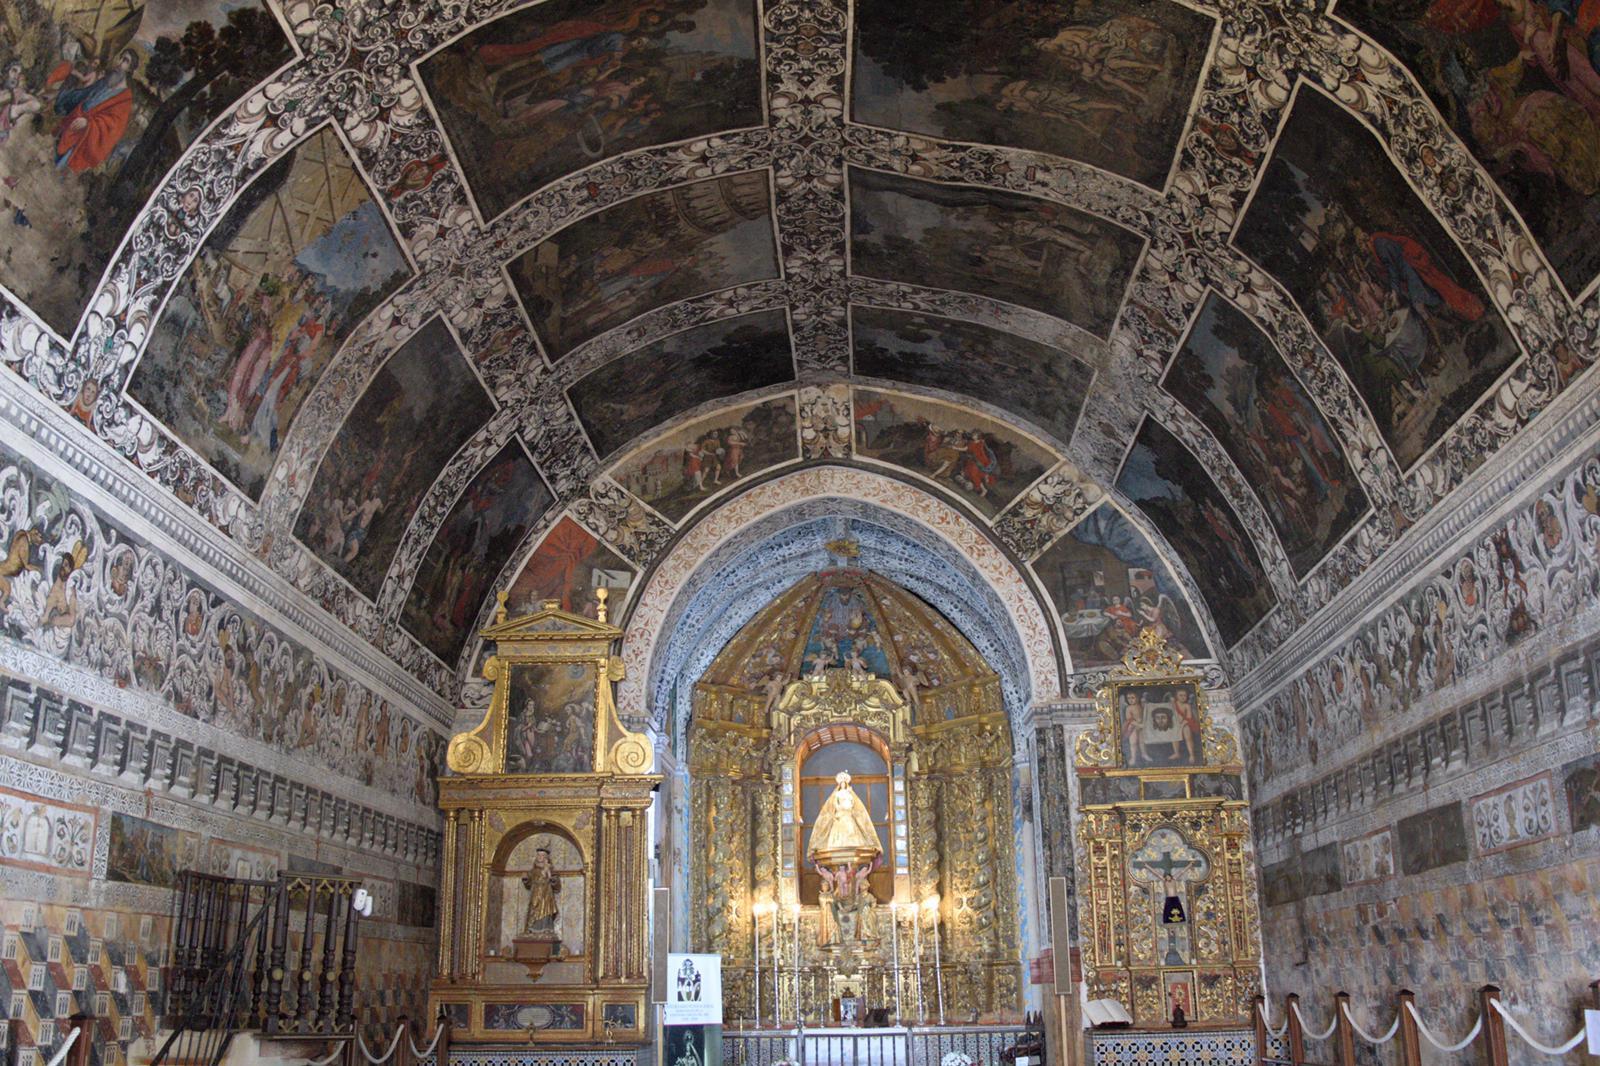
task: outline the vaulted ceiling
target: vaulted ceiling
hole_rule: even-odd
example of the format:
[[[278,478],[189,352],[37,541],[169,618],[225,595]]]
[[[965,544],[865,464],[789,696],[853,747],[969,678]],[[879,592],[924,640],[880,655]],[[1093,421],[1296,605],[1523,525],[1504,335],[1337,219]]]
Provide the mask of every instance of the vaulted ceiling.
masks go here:
[[[1076,667],[1109,660],[1103,617],[1158,619],[1194,654],[1248,673],[1405,538],[1439,522],[1456,490],[1564,396],[1594,389],[1600,262],[1600,78],[1581,28],[1539,2],[1382,0],[1177,2],[944,0],[910,9],[889,0],[543,0],[539,3],[287,2],[270,10],[215,0],[181,5],[8,0],[0,107],[1,359],[196,515],[448,699],[473,662],[472,634],[502,588],[524,599],[637,578],[684,531],[758,481],[821,462],[882,470],[950,498],[1033,574]]]

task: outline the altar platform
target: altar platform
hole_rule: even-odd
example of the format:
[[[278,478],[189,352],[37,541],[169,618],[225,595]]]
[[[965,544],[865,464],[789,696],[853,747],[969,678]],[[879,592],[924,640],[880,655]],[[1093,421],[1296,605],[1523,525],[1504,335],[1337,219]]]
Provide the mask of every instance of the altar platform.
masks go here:
[[[1001,1054],[1030,1031],[1024,1026],[976,1026],[928,1027],[807,1027],[803,1029],[725,1029],[723,1035],[723,1066],[769,1066],[784,1061],[800,1063],[804,1066],[941,1066],[946,1056],[954,1052],[974,1066],[1001,1066]]]

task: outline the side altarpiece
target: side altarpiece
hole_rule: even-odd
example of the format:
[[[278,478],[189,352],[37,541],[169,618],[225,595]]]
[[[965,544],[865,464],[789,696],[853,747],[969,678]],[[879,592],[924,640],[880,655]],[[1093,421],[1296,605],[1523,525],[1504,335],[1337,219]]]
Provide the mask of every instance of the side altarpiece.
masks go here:
[[[1125,1004],[1139,1027],[1166,1027],[1180,1008],[1186,1021],[1213,1025],[1245,1022],[1260,984],[1260,935],[1255,866],[1249,844],[1249,817],[1236,738],[1212,719],[1201,675],[1184,670],[1179,654],[1148,628],[1096,695],[1096,726],[1076,739],[1075,768],[1078,789],[1077,890],[1083,971],[1091,999],[1110,998]]]
[[[624,728],[617,714],[611,686],[622,677],[622,662],[612,651],[623,631],[607,623],[602,599],[599,621],[559,610],[552,601],[530,616],[508,620],[503,596],[494,624],[482,633],[492,650],[483,671],[495,689],[481,724],[451,739],[439,802],[445,818],[438,965],[432,989],[433,1008],[451,1015],[458,1039],[484,1043],[645,1042],[647,1031],[647,960],[648,809],[661,778],[651,773],[654,755],[647,739]]]

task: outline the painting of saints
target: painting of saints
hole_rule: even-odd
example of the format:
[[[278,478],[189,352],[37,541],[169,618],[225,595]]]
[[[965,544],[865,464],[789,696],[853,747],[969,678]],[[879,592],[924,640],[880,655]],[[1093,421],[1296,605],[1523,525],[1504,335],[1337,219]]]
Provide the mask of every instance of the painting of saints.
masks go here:
[[[595,755],[597,702],[597,679],[593,663],[514,663],[507,696],[506,772],[520,774],[563,774],[592,772]]]
[[[1048,449],[1009,427],[958,406],[902,394],[859,389],[855,393],[857,449],[861,455],[906,467],[948,488],[986,515],[995,515],[1058,461]]]
[[[799,457],[794,397],[785,396],[754,405],[734,408],[661,437],[623,460],[612,472],[613,479],[674,523],[688,515],[699,503],[748,476]]]
[[[620,152],[762,123],[754,4],[747,0],[553,0],[500,17],[445,46],[420,64],[419,71],[485,217],[494,217],[546,183]]]
[[[1162,384],[1210,429],[1256,491],[1298,575],[1305,575],[1350,530],[1368,503],[1331,428],[1282,357],[1254,324],[1231,304],[1212,293],[1203,306]]]
[[[1335,13],[1372,36],[1407,66],[1467,148],[1490,173],[1540,243],[1570,295],[1582,292],[1600,270],[1600,99],[1600,27],[1590,0],[1339,0]]]
[[[7,0],[0,68],[0,173],[5,173],[5,241],[0,243],[0,281],[60,336],[70,335],[93,285],[99,280],[128,227],[166,173],[211,121],[292,54],[275,16],[255,0],[197,0],[160,4],[118,0],[82,6],[63,0]],[[182,190],[174,225],[192,225],[201,202],[198,190]]]
[[[1401,467],[1411,467],[1480,399],[1521,353],[1465,257],[1360,122],[1322,92],[1302,84],[1259,186],[1234,236],[1235,244],[1281,282],[1305,312],[1333,356],[1347,371]]]
[[[129,382],[129,395],[250,496],[258,499],[273,463],[301,405],[358,322],[409,277],[409,266],[388,224],[335,133],[325,128],[266,169],[241,193],[176,285]],[[307,217],[292,241],[278,241],[286,211]]]
[[[1216,23],[1183,5],[1132,0],[1010,0],[982,3],[948,3],[923,6],[912,19],[893,0],[864,0],[855,9],[852,117],[855,121],[947,139],[1004,145],[1074,158],[1156,187],[1166,176]]]

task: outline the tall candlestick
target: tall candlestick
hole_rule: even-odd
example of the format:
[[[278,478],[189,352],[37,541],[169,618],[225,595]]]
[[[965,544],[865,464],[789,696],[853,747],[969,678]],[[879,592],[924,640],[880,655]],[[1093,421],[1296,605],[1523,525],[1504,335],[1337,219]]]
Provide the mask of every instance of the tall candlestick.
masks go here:
[[[940,953],[940,938],[939,915],[935,909],[933,919],[936,989],[937,993],[939,1020],[940,1025],[945,1025],[945,1012],[942,982],[942,973]]]
[[[775,1027],[781,1024],[780,1013],[779,955],[781,950],[779,936],[779,922],[778,905],[774,903],[772,910],[773,994],[774,1022]]]
[[[900,1005],[900,961],[898,949],[898,903],[890,902],[891,918],[894,1002],[894,1016],[898,1026],[901,1012]]]
[[[802,1021],[800,978],[800,903],[791,904],[791,912],[793,920],[793,983],[795,1018],[797,1025]]]
[[[926,1015],[923,992],[921,944],[920,929],[921,925],[920,916],[913,905],[914,924],[913,922],[914,941],[915,974],[917,1017],[919,1021],[926,1021]]]
[[[761,945],[759,904],[752,911],[752,918],[754,942],[754,1016],[755,1026],[759,1028],[762,1020],[761,1001]]]

